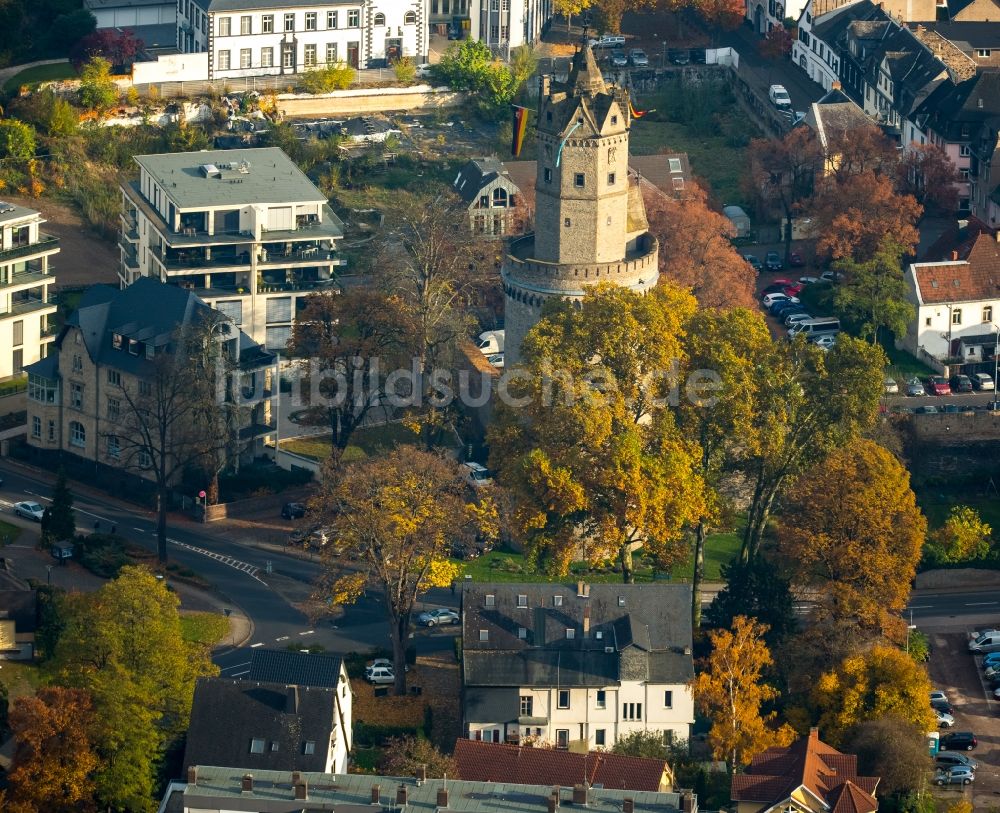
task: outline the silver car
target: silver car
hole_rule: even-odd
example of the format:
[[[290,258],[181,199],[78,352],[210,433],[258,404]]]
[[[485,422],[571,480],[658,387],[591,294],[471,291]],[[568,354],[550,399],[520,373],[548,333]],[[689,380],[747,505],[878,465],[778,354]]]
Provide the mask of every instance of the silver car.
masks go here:
[[[17,503],[13,506],[15,515],[36,521],[41,522],[44,515],[44,508],[39,503],[31,501],[23,501]]]
[[[648,57],[642,49],[632,49],[629,53],[629,60],[634,67],[647,67],[649,63]]]
[[[899,388],[895,379],[890,376],[886,376],[884,380],[884,392],[887,394],[898,394]]]
[[[453,610],[445,608],[439,608],[419,613],[417,621],[421,626],[433,627],[439,625],[449,624],[452,625],[459,624],[461,619],[458,613]]]
[[[906,395],[909,397],[921,397],[926,396],[926,390],[923,384],[918,377],[913,377],[906,382]]]
[[[625,51],[619,50],[612,51],[611,60],[612,65],[616,67],[628,67],[628,58]]]
[[[942,728],[950,728],[954,726],[955,721],[952,714],[938,710],[935,710],[936,720],[938,726]]]
[[[971,767],[957,765],[940,769],[935,776],[934,783],[938,785],[958,784],[967,785],[975,781],[975,773]]]

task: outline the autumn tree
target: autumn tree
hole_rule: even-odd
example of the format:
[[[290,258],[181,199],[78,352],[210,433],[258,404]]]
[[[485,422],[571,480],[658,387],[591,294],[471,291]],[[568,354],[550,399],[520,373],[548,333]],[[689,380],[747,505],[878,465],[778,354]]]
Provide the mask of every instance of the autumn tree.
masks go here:
[[[888,243],[898,246],[905,252],[912,251],[920,238],[915,225],[922,214],[922,208],[913,196],[895,192],[892,178],[867,171],[847,176],[843,181],[828,178],[817,191],[810,205],[814,231],[818,236],[816,250],[834,260],[849,258],[862,262],[873,258],[883,244]]]
[[[50,671],[61,685],[86,691],[93,700],[95,720],[94,744],[100,761],[93,775],[98,802],[113,809],[147,811],[153,797],[159,765],[167,749],[177,741],[187,727],[196,677],[219,673],[202,647],[186,643],[182,635],[176,594],[144,568],[127,565],[116,579],[105,584],[93,594],[73,594],[66,598],[65,625],[58,642]]]
[[[766,712],[764,707],[778,696],[779,691],[765,682],[765,671],[774,662],[763,637],[768,628],[755,620],[739,616],[734,619],[731,630],[716,630],[709,633],[712,649],[703,670],[693,681],[692,686],[697,706],[709,719],[711,726],[707,737],[715,759],[725,760],[730,773],[748,764],[754,755],[770,747],[789,745],[796,734],[789,725],[776,725],[776,712]]]
[[[417,394],[409,390],[398,392],[390,386],[389,376],[397,370],[408,368],[415,347],[416,331],[410,312],[399,297],[368,289],[357,289],[344,293],[321,293],[310,296],[296,320],[287,349],[306,373],[310,388],[309,402],[302,419],[305,424],[329,427],[334,454],[339,456],[349,444],[353,434],[369,415],[380,408],[385,398],[399,396],[404,402]]]
[[[779,552],[788,560],[794,584],[817,587],[818,615],[876,633],[898,637],[899,613],[906,605],[926,532],[926,521],[917,506],[906,468],[891,454],[870,440],[857,438],[832,451],[817,467],[803,472],[784,502],[778,537]]]
[[[843,282],[835,287],[833,298],[838,313],[859,324],[861,337],[877,344],[882,331],[887,330],[897,337],[903,337],[916,312],[910,298],[910,289],[904,277],[902,268],[905,249],[885,237],[879,244],[874,255],[870,259],[858,261],[848,256],[834,263],[834,268],[844,275]]]
[[[814,685],[812,699],[819,714],[819,725],[826,741],[835,746],[845,745],[852,730],[866,721],[891,716],[896,717],[924,732],[933,730],[934,714],[927,701],[931,687],[925,667],[917,664],[898,648],[877,643],[868,650],[847,657],[835,668],[822,674]]]
[[[659,731],[634,730],[618,737],[611,749],[611,753],[627,756],[663,760],[667,760],[670,753],[670,748]]]
[[[925,775],[931,770],[932,766],[927,747],[925,729],[904,718],[891,714],[872,719],[864,720],[849,734],[847,751],[858,756],[859,774],[880,777],[877,793],[881,797],[905,794],[922,788]]]
[[[696,520],[693,537],[692,623],[696,630],[700,624],[701,605],[700,586],[703,578],[705,542],[720,502],[719,485],[730,469],[737,455],[758,448],[761,437],[755,430],[757,418],[754,408],[757,393],[765,381],[757,366],[760,358],[771,352],[773,345],[771,334],[759,311],[740,308],[728,311],[701,308],[686,325],[687,373],[710,370],[719,382],[710,404],[691,399],[681,399],[676,415],[680,429],[698,443],[699,455],[697,470],[706,487],[705,511]]]
[[[742,0],[695,0],[694,7],[703,20],[712,28],[724,31],[733,31],[741,25],[746,16],[746,8]]]
[[[782,25],[776,25],[769,29],[763,38],[758,41],[757,48],[759,55],[769,63],[769,69],[768,73],[770,82],[771,69],[778,61],[787,58],[791,53],[794,41],[789,31]]]
[[[750,496],[740,555],[744,562],[756,556],[776,501],[787,485],[833,450],[841,447],[868,430],[875,424],[883,391],[883,371],[887,362],[883,349],[841,334],[835,347],[828,352],[802,340],[775,343],[753,368],[762,380],[750,394],[754,396],[756,442],[745,445],[736,461],[737,468],[747,477]]]
[[[406,694],[405,649],[412,611],[418,596],[430,588],[450,585],[458,575],[458,568],[448,558],[454,546],[469,545],[479,533],[491,538],[497,534],[495,507],[487,497],[474,504],[467,501],[466,483],[456,464],[437,455],[403,444],[385,456],[363,460],[338,470],[328,465],[309,504],[314,516],[329,526],[332,542],[323,549],[324,572],[318,583],[318,595],[329,602],[343,604],[355,602],[368,587],[381,591],[385,603],[395,669],[395,690],[398,695]]]
[[[693,296],[670,284],[662,284],[645,296],[611,284],[589,288],[578,308],[568,301],[552,299],[522,345],[522,373],[509,384],[510,398],[501,397],[488,435],[492,464],[511,491],[515,502],[514,531],[551,574],[564,575],[581,545],[589,562],[617,560],[625,583],[634,580],[633,554],[642,547],[665,570],[684,558],[682,528],[702,515],[702,482],[697,472],[698,450],[694,440],[681,434],[667,405],[670,374],[682,356],[683,325],[695,308]]]
[[[80,72],[80,81],[79,96],[81,105],[88,110],[103,111],[115,104],[119,95],[118,88],[111,76],[111,63],[106,59],[100,56],[94,56],[83,65]]]
[[[992,527],[983,521],[977,511],[969,506],[960,505],[952,507],[945,522],[930,534],[927,541],[929,557],[933,561],[947,563],[981,560],[986,558],[989,554],[992,542]]]
[[[814,193],[816,175],[822,170],[824,158],[818,141],[808,127],[796,127],[781,139],[753,139],[748,148],[748,173],[744,181],[747,191],[769,209],[778,209],[784,221],[783,236],[785,247],[785,263],[789,262],[793,219],[802,209],[803,203]]]
[[[655,0],[600,0],[594,4],[601,30],[613,34],[621,34],[621,23],[625,13],[641,11],[655,6]]]
[[[382,749],[383,757],[379,764],[380,773],[385,776],[417,776],[419,768],[425,768],[427,778],[459,778],[457,764],[454,758],[443,753],[428,740],[420,737],[393,737],[388,740]]]
[[[567,36],[570,33],[572,16],[581,14],[593,5],[594,0],[554,0],[553,5],[554,12],[562,16],[566,19],[566,26]]]
[[[94,710],[88,693],[82,690],[53,686],[40,688],[36,695],[19,699],[10,714],[10,726],[14,740],[14,753],[8,776],[10,794],[14,810],[43,810],[52,813],[66,813],[92,809],[95,790],[93,775],[99,764],[94,741]]]
[[[870,172],[877,176],[890,178],[894,177],[898,164],[897,148],[895,143],[879,128],[873,124],[864,124],[841,129],[832,129],[827,132],[827,144],[825,149],[827,161],[826,167],[837,182],[841,182],[851,176]]]
[[[790,583],[777,562],[771,561],[762,554],[745,563],[737,558],[722,567],[722,576],[725,582],[724,588],[716,594],[706,612],[705,620],[713,628],[729,628],[736,617],[743,616],[755,618],[768,629],[764,636],[772,648],[796,629],[795,607]]]
[[[0,120],[0,158],[7,158],[28,161],[34,157],[37,147],[37,140],[35,130],[31,125],[13,118]]]
[[[642,190],[650,232],[659,240],[659,264],[660,278],[690,289],[703,308],[755,307],[756,274],[730,242],[731,222],[708,206],[706,193],[694,183],[686,184],[683,198],[674,198],[664,194],[650,184],[642,184]]]
[[[957,166],[942,148],[934,144],[910,144],[904,151],[902,157],[897,166],[897,186],[900,193],[913,196],[924,209],[933,208],[945,214],[953,213],[958,207],[958,185],[963,181]]]

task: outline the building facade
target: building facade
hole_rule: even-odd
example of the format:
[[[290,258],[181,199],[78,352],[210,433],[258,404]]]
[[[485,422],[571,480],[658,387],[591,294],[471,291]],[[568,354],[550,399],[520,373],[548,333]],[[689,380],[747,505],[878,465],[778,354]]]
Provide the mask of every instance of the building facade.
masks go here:
[[[538,157],[535,184],[535,232],[512,242],[501,271],[505,294],[506,362],[514,365],[519,359],[522,339],[540,317],[542,305],[550,296],[580,300],[588,287],[607,281],[641,292],[652,290],[658,279],[658,244],[649,232],[637,179],[630,175],[628,166],[629,134],[631,115],[627,90],[606,84],[589,46],[585,43],[573,58],[567,84],[556,83],[550,76],[541,77],[537,126]]]
[[[194,324],[211,310],[192,293],[144,277],[122,291],[105,285],[90,286],[58,335],[51,353],[28,368],[27,441],[43,460],[69,455],[93,464],[95,471],[127,469],[136,476],[152,480],[152,458],[159,450],[140,450],[141,439],[122,437],[129,423],[129,403],[140,405],[157,396],[152,392],[153,360],[171,351],[177,331]],[[219,352],[234,362],[238,383],[219,410],[238,404],[243,414],[238,424],[231,426],[233,453],[250,460],[264,453],[264,439],[275,432],[271,407],[272,391],[277,372],[275,356],[266,353],[226,319],[218,321],[229,328],[212,332],[219,344]]]
[[[190,290],[232,320],[256,341],[278,351],[286,346],[302,299],[317,291],[335,290],[334,269],[343,263],[336,254],[336,242],[343,236],[342,224],[327,204],[326,198],[279,148],[262,148],[136,156],[140,180],[122,185],[121,281],[125,286],[146,275]]]
[[[494,237],[520,233],[523,229],[527,214],[523,205],[521,192],[500,161],[494,157],[470,159],[460,170],[453,183],[453,188],[460,198],[468,214],[469,229],[473,234]]]
[[[554,12],[552,0],[475,0],[469,0],[470,34],[483,42],[501,56],[509,56],[510,49],[518,46],[534,44],[540,41],[543,32],[551,20]]]
[[[207,43],[207,11],[209,0],[84,0],[84,7],[94,15],[97,29],[122,29],[130,31],[142,42],[147,53],[151,55],[177,52],[188,53],[205,51]]]
[[[463,718],[466,738],[496,742],[541,742],[561,749],[586,750],[611,747],[622,737],[636,731],[655,732],[667,741],[686,740],[694,717],[693,697],[688,683],[692,676],[690,608],[690,585],[605,585],[578,583],[576,587],[550,584],[465,584],[462,597],[463,649]]]
[[[211,0],[208,11],[209,80],[261,76],[292,75],[328,65],[343,63],[359,69],[383,67],[404,56],[424,63],[429,50],[427,0],[411,0],[397,3],[386,0],[370,3],[332,2],[328,0],[296,0],[290,4],[263,3],[258,0]]]
[[[42,232],[39,227],[45,222],[38,211],[0,201],[0,380],[21,374],[25,367],[45,356],[54,338],[56,305],[49,290],[56,283],[49,260],[59,252],[59,240]]]
[[[970,146],[971,153],[970,172],[970,215],[985,229],[995,233],[1000,229],[1000,118],[984,123]]]

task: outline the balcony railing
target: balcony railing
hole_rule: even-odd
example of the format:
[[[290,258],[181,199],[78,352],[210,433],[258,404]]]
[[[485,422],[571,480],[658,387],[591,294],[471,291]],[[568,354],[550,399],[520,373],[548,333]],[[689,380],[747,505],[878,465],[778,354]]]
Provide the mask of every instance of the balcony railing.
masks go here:
[[[55,249],[59,248],[59,238],[41,233],[37,242],[25,245],[6,248],[0,248],[0,263],[6,262],[17,258]]]
[[[44,339],[45,338],[57,335],[60,329],[58,325],[42,325],[39,332],[39,337]]]
[[[257,293],[267,293],[290,292],[320,290],[326,289],[335,290],[339,290],[339,283],[334,279],[326,279],[322,280],[303,280],[271,283],[263,281],[257,284]]]
[[[4,315],[15,315],[22,314],[49,307],[53,307],[57,304],[56,297],[53,295],[43,297],[31,297],[24,299],[13,301],[11,305]]]
[[[39,270],[29,270],[13,274],[8,282],[4,282],[2,276],[0,276],[0,287],[8,287],[19,286],[27,284],[38,283],[51,282],[52,280],[48,273],[44,273]]]

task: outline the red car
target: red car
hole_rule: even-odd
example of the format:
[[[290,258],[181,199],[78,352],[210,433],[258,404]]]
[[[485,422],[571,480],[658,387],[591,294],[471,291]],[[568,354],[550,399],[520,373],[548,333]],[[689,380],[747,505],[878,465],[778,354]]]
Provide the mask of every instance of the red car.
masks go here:
[[[931,394],[941,396],[951,395],[951,388],[948,380],[940,376],[932,376],[927,379],[926,384],[927,391]]]
[[[798,296],[805,286],[801,284],[796,284],[794,285],[790,285],[783,288],[783,292],[790,296]]]
[[[789,265],[792,267],[801,267],[805,266],[805,262],[800,252],[796,251],[792,251],[789,256]]]
[[[796,284],[795,282],[789,279],[781,278],[773,280],[770,284],[772,285],[785,286],[792,286]]]

